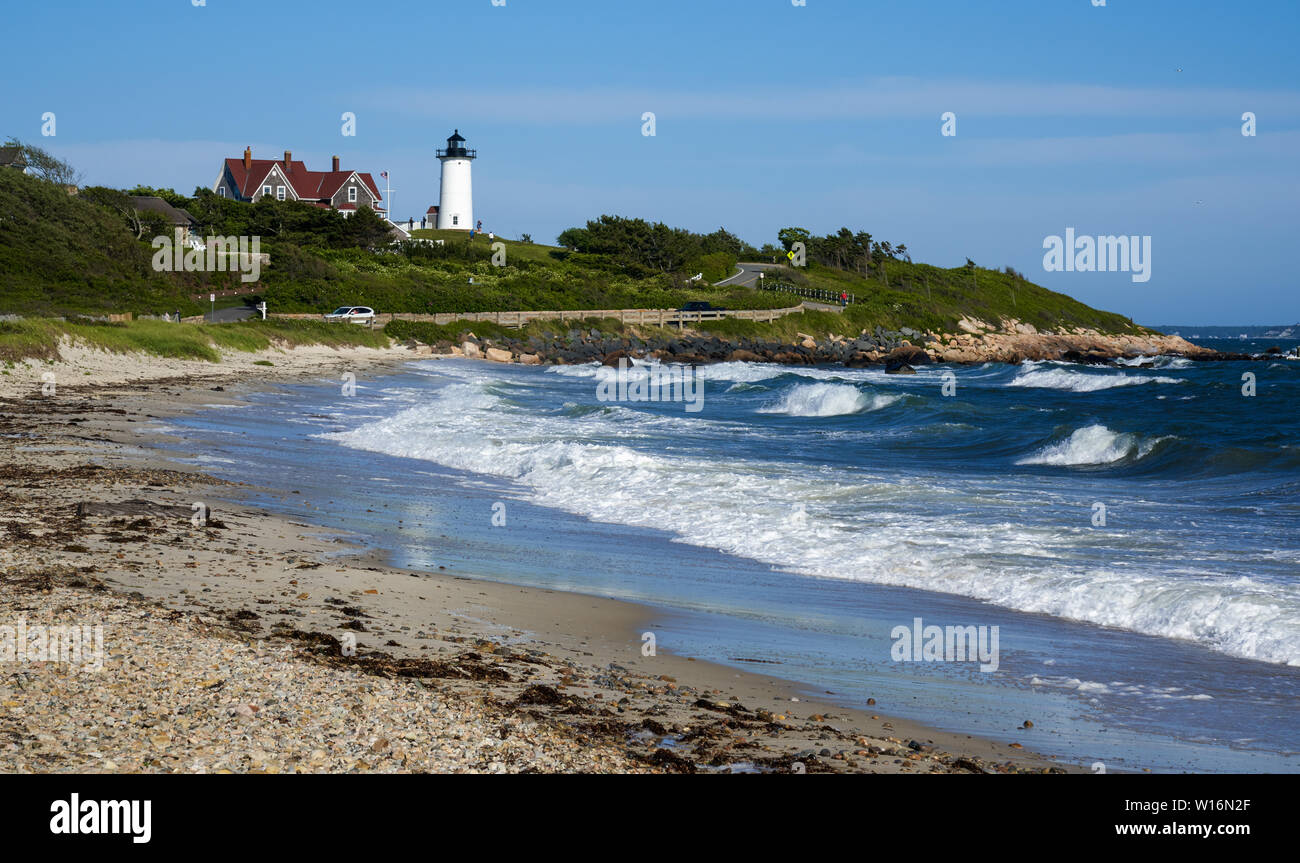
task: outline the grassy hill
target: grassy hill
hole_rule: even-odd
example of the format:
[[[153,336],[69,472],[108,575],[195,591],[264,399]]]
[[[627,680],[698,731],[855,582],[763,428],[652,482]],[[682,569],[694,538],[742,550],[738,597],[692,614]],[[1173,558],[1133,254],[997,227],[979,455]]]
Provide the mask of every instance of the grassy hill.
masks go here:
[[[149,244],[137,241],[118,214],[69,194],[63,188],[10,169],[0,170],[0,313],[47,315],[81,312],[101,314],[129,310],[139,312],[170,312],[180,308],[187,314],[197,313],[198,307],[188,301],[175,281],[151,270]]]
[[[802,288],[854,295],[855,303],[845,312],[848,319],[867,328],[880,325],[893,330],[905,325],[916,329],[954,332],[962,318],[976,319],[996,326],[1002,319],[1014,319],[1041,329],[1085,328],[1111,333],[1134,333],[1147,331],[1122,315],[1095,309],[1070,297],[1025,280],[1020,274],[981,268],[958,267],[949,269],[899,260],[886,260],[879,265],[883,271],[868,276],[811,263],[801,268],[783,267],[763,280]]]
[[[448,231],[416,230],[415,241],[390,248],[378,221],[367,229],[361,214],[346,221],[337,213],[293,202],[238,203],[198,189],[193,197],[174,200],[201,220],[203,234],[259,236],[270,260],[254,290],[276,312],[322,312],[347,304],[365,304],[384,312],[486,312],[502,310],[673,308],[698,299],[731,309],[787,307],[800,301],[795,294],[689,282],[686,276],[700,270],[717,281],[730,272],[735,256],[755,251],[722,229],[707,236],[610,216],[564,234],[593,239],[588,251]],[[151,269],[150,235],[137,239],[123,213],[101,202],[121,193],[96,190],[70,196],[62,187],[13,171],[0,171],[0,313],[40,316],[134,312],[142,315],[179,310],[188,315],[206,311],[208,291],[247,286],[231,273],[157,273]],[[869,275],[812,262],[805,268],[786,268],[765,281],[856,295],[858,302],[842,314],[826,314],[823,331],[848,333],[879,326],[953,331],[963,317],[994,323],[1012,317],[1040,328],[1083,327],[1108,332],[1131,332],[1141,329],[1120,315],[1097,310],[1008,272],[966,267],[947,269],[890,258],[868,268]],[[797,326],[808,332],[821,314],[779,324],[727,321],[706,325],[715,331],[774,335]],[[679,244],[672,267],[659,264],[660,245]],[[493,242],[504,243],[504,266],[494,266]]]
[[[358,249],[314,251],[312,270],[290,280],[277,273],[275,252],[263,293],[273,308],[282,311],[319,311],[345,304],[358,303],[393,312],[479,312],[503,310],[675,308],[691,300],[704,300],[728,308],[771,308],[790,304],[788,299],[736,288],[680,287],[672,276],[634,273],[598,256],[574,254],[561,248],[479,236],[471,240],[465,232],[415,231],[417,241],[443,239],[444,246],[415,243],[398,251],[375,253]],[[493,265],[492,242],[505,243],[505,266]]]

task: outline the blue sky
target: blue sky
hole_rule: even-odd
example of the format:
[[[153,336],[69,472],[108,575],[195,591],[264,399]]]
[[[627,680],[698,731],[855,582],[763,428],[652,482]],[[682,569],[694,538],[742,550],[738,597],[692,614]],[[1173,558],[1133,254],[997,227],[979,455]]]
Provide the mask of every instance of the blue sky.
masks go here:
[[[825,234],[844,225],[908,245],[915,259],[942,265],[1014,266],[1035,281],[1145,323],[1289,323],[1300,319],[1294,258],[1300,222],[1300,5],[1291,0],[1232,3],[1201,0],[1045,0],[806,0],[586,0],[426,0],[420,3],[148,0],[127,4],[45,1],[6,8],[10,42],[0,132],[37,143],[76,164],[92,184],[169,186],[185,192],[213,182],[221,161],[251,145],[257,157],[277,157],[287,148],[316,168],[338,153],[346,167],[391,174],[395,216],[417,215],[438,200],[438,164],[432,153],[456,126],[480,154],[474,166],[475,216],[498,233],[549,242],[564,228],[609,212],[707,231],[723,225],[758,246],[790,224]],[[1045,273],[1042,241],[1073,226],[1078,234],[1150,235],[1151,279],[1138,285],[1125,273]],[[957,115],[957,136],[941,136],[941,113]],[[56,136],[41,138],[42,113],[55,112]],[[340,134],[345,110],[357,115],[355,137]],[[656,113],[656,136],[642,136],[642,113]],[[1257,116],[1257,136],[1240,134],[1246,111]]]

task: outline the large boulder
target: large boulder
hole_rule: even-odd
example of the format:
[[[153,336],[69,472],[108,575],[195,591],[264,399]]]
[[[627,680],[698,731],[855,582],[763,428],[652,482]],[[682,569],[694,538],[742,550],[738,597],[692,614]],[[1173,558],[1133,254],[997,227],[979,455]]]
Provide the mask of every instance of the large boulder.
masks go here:
[[[471,358],[482,358],[482,353],[477,343],[467,340],[461,343],[461,350],[466,357]]]
[[[887,367],[906,365],[924,365],[932,362],[931,356],[922,348],[910,345],[905,345],[893,349],[885,356],[884,360]]]
[[[512,361],[513,357],[510,351],[501,348],[489,347],[486,351],[486,356],[488,360],[499,362],[508,363]]]

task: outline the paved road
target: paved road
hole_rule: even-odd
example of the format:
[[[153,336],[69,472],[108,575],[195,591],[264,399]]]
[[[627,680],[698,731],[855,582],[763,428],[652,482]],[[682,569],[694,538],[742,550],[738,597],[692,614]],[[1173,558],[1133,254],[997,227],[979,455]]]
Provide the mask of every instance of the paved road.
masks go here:
[[[743,262],[737,264],[738,272],[732,276],[715,284],[726,285],[748,287],[754,287],[759,277],[759,273],[777,269],[782,265],[765,263],[749,263]]]
[[[778,270],[782,265],[777,264],[750,262],[742,262],[737,264],[738,272],[727,279],[721,281],[715,284],[748,287],[756,287],[760,272]],[[802,304],[804,308],[825,311],[842,312],[843,308],[838,304],[822,303],[809,300],[804,300]]]
[[[843,313],[843,307],[839,304],[830,304],[808,300],[804,300],[802,303],[803,308],[824,311],[832,311],[838,313]]]

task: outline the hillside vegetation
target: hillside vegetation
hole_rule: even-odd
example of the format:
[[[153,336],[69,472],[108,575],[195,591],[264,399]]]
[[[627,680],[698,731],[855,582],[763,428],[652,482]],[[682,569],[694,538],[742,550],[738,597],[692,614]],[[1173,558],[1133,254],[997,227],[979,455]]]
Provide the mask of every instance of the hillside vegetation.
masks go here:
[[[920,330],[954,332],[963,318],[997,327],[1002,320],[1016,320],[1042,330],[1084,328],[1109,333],[1133,333],[1147,331],[1124,316],[1095,309],[1072,298],[1025,280],[1023,276],[1014,272],[964,267],[947,269],[899,260],[886,260],[873,275],[862,275],[811,263],[806,268],[783,267],[763,280],[805,289],[852,294],[855,301],[843,314],[850,330],[882,326],[889,330],[907,326]]]
[[[193,315],[199,309],[184,297],[176,282],[150,269],[151,248],[134,237],[118,214],[67,193],[63,187],[8,169],[0,170],[0,313],[50,315],[77,312],[106,313],[126,311],[145,312],[173,311],[178,307]]]
[[[562,232],[556,246],[448,231],[415,231],[413,241],[393,244],[386,223],[365,207],[350,217],[304,204],[267,199],[255,204],[231,201],[200,188],[190,197],[168,190],[138,188],[129,192],[93,187],[71,195],[60,185],[11,171],[0,171],[0,313],[33,316],[122,313],[155,314],[179,310],[188,316],[208,310],[207,292],[233,289],[246,292],[247,300],[265,299],[273,312],[321,313],[342,305],[365,304],[384,312],[430,313],[573,309],[670,308],[699,299],[729,309],[780,308],[799,303],[795,293],[710,284],[733,274],[737,260],[784,260],[797,243],[807,248],[806,267],[785,266],[764,282],[856,295],[846,313],[826,316],[824,332],[854,333],[877,326],[953,331],[961,319],[978,319],[995,326],[1011,317],[1041,329],[1089,328],[1111,333],[1140,330],[1120,315],[1097,310],[1032,283],[1019,274],[968,265],[949,269],[911,262],[905,245],[874,241],[870,234],[847,230],[819,238],[798,227],[780,231],[780,244],[756,248],[722,228],[705,235],[642,220],[608,215]],[[244,284],[236,272],[155,273],[150,242],[164,227],[130,210],[129,193],[158,195],[195,216],[201,236],[258,236],[269,259],[255,285]],[[816,316],[769,324],[727,320],[696,327],[720,333],[768,335],[797,327],[809,331]]]

